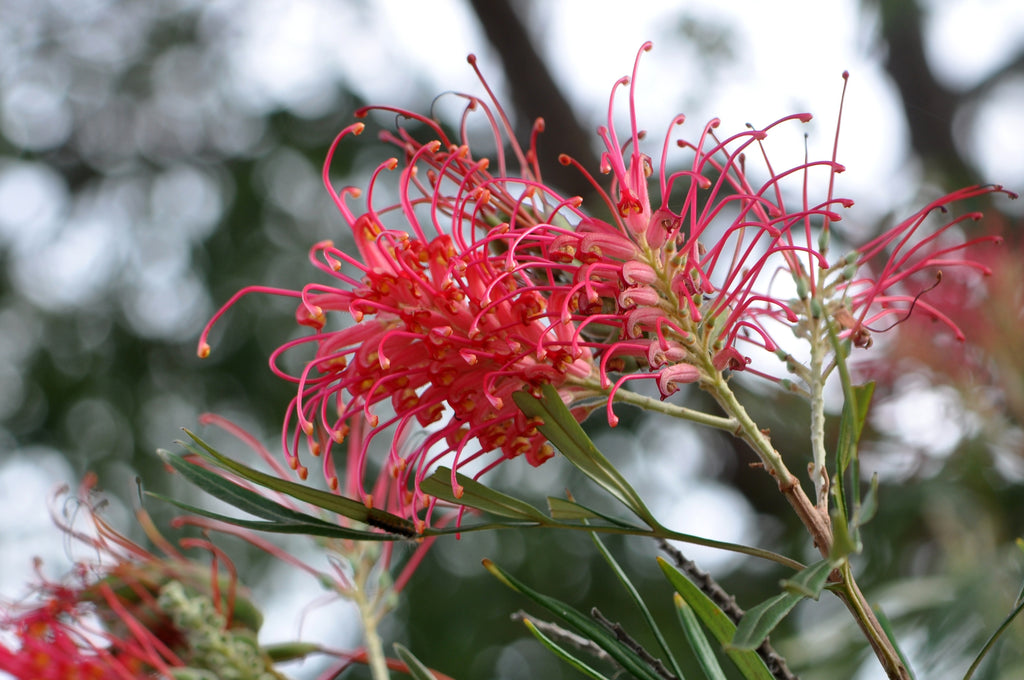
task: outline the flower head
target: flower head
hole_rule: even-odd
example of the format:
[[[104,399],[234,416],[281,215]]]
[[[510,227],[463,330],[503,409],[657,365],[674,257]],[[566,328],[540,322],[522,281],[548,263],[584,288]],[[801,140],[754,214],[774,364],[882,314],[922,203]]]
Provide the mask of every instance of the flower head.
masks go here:
[[[364,131],[362,122],[347,127],[333,143],[324,167],[323,180],[354,237],[358,258],[325,241],[312,248],[311,261],[335,280],[333,285],[310,284],[298,292],[253,287],[239,292],[274,292],[298,298],[297,321],[316,332],[281,347],[272,357],[273,370],[298,385],[283,433],[288,463],[304,476],[299,444],[320,458],[332,489],[340,486],[331,452],[346,436],[349,418],[367,418],[371,428],[354,473],[358,497],[373,502],[361,482],[370,441],[387,430],[393,433],[386,466],[407,494],[403,512],[413,517],[432,502],[419,491],[419,482],[442,457],[455,469],[492,452],[499,452],[482,469],[521,455],[536,466],[552,455],[550,446],[509,398],[514,391],[552,384],[581,419],[602,398],[613,426],[612,402],[626,381],[651,380],[665,399],[685,383],[711,383],[728,370],[747,370],[754,351],[778,352],[777,332],[785,328],[815,344],[833,320],[859,345],[866,344],[868,324],[916,301],[925,310],[937,312],[902,287],[918,272],[942,265],[971,263],[947,257],[968,244],[934,246],[959,219],[922,238],[917,235],[926,215],[945,203],[996,191],[998,187],[974,187],[943,198],[858,251],[835,259],[828,250],[832,226],[853,201],[834,197],[835,176],[844,170],[834,157],[777,169],[765,146],[776,127],[809,122],[811,114],[799,114],[723,137],[717,119],[703,126],[695,141],[673,138],[684,116],[672,119],[655,158],[643,151],[644,132],[638,127],[635,94],[637,69],[649,42],[639,51],[632,75],[615,82],[606,125],[597,130],[604,147],[600,170],[611,177],[607,191],[586,172],[607,210],[587,211],[579,197],[564,197],[541,181],[534,141],[544,124],[538,120],[528,150],[516,143],[500,105],[470,96],[455,141],[436,122],[411,112],[376,106],[356,112],[360,118],[375,108],[396,113],[428,133],[426,142],[403,127],[381,137],[402,152],[373,171],[361,210],[350,205],[365,192],[352,186],[337,192],[330,179],[331,158],[341,140]],[[471,114],[482,115],[493,135],[493,161],[471,151],[467,130]],[[297,376],[276,368],[279,355],[299,345],[313,345],[315,356]],[[621,139],[612,116],[625,87],[629,113],[628,135]],[[387,175],[395,179],[397,199],[380,201]],[[426,428],[421,443],[403,449],[414,427]],[[888,260],[878,273],[859,274],[884,256]],[[203,333],[199,355],[210,352]],[[565,155],[562,164],[579,166]],[[825,187],[815,199],[813,186]]]
[[[82,533],[63,521],[58,522],[65,532],[94,549],[99,561],[77,563],[72,579],[64,583],[52,582],[40,576],[37,603],[6,606],[0,618],[0,628],[14,635],[17,646],[0,645],[0,669],[18,678],[114,678],[123,680],[173,675],[175,669],[194,667],[223,671],[223,653],[215,665],[206,657],[212,652],[249,650],[248,666],[255,669],[255,636],[262,619],[238,589],[231,570],[227,579],[218,572],[224,556],[203,540],[182,541],[183,546],[207,548],[215,556],[208,568],[191,561],[159,535],[144,512],[138,516],[147,533],[166,553],[165,558],[153,555],[110,527],[98,514],[90,492],[96,478],[90,476],[84,481],[77,501],[88,511],[95,533]],[[196,636],[205,636],[205,644],[197,644]]]
[[[718,119],[706,123],[696,140],[674,139],[676,126],[686,122],[681,114],[672,120],[661,144],[661,156],[653,159],[641,149],[646,134],[638,128],[635,93],[637,68],[648,43],[639,52],[632,76],[620,79],[612,90],[607,125],[597,130],[605,146],[600,170],[612,178],[608,192],[592,179],[608,210],[604,220],[577,210],[573,228],[551,223],[520,231],[518,260],[549,271],[556,266],[563,319],[576,325],[573,346],[588,349],[599,366],[603,386],[643,378],[654,380],[665,398],[682,383],[705,381],[722,370],[746,370],[754,351],[780,352],[777,335],[783,328],[813,343],[827,338],[819,321],[828,317],[860,347],[870,343],[869,325],[889,316],[905,314],[915,305],[960,332],[941,311],[922,300],[919,273],[957,265],[984,271],[984,267],[959,255],[966,247],[998,238],[986,236],[967,241],[955,238],[958,223],[979,217],[974,213],[956,217],[929,231],[925,219],[956,202],[1003,191],[999,186],[970,187],[940,198],[854,252],[836,258],[829,250],[833,226],[854,201],[834,196],[835,179],[845,169],[836,159],[839,124],[832,158],[778,168],[767,151],[768,138],[778,126],[809,122],[811,114],[793,114],[759,129],[753,127],[724,138],[717,133]],[[614,128],[613,115],[621,89],[628,88],[629,136],[621,141]],[[628,358],[639,370],[614,375]],[[681,160],[669,159],[672,146],[684,150]]]
[[[305,476],[299,449],[303,440],[311,454],[322,457],[324,474],[332,488],[340,488],[332,451],[347,437],[349,419],[365,419],[370,427],[355,474],[356,495],[371,503],[373,497],[361,484],[369,443],[382,432],[393,431],[386,467],[409,493],[404,512],[413,516],[429,502],[419,491],[419,481],[438,460],[450,455],[453,470],[495,450],[500,456],[483,467],[520,456],[537,466],[554,454],[534,422],[519,412],[510,395],[549,383],[559,388],[567,403],[588,392],[569,381],[589,377],[593,369],[591,352],[572,340],[577,329],[563,317],[556,288],[540,267],[525,267],[511,255],[516,247],[510,234],[558,219],[560,212],[579,199],[565,200],[540,182],[533,148],[526,152],[508,136],[508,124],[501,109],[467,95],[466,116],[478,111],[490,125],[497,146],[496,161],[473,157],[463,120],[461,140],[453,141],[436,122],[406,110],[397,113],[425,128],[431,138],[424,142],[403,128],[381,135],[402,153],[380,164],[371,176],[361,211],[349,205],[365,193],[354,186],[336,191],[330,179],[331,160],[339,142],[364,130],[362,122],[346,127],[331,146],[324,168],[323,181],[352,232],[359,258],[344,252],[329,242],[318,243],[311,251],[312,263],[335,280],[335,286],[310,284],[301,291],[272,291],[298,298],[297,321],[316,333],[282,346],[270,360],[275,371],[298,386],[283,434],[289,464]],[[277,367],[277,357],[296,346],[312,344],[316,354],[299,375],[288,375]],[[396,179],[398,202],[379,205],[385,176]],[[428,432],[418,445],[402,450],[415,426]],[[520,172],[511,171],[502,147],[509,141]],[[328,324],[331,313],[355,325]],[[204,333],[199,354],[209,352]],[[239,293],[267,291],[257,287]],[[356,112],[362,118],[373,109]]]

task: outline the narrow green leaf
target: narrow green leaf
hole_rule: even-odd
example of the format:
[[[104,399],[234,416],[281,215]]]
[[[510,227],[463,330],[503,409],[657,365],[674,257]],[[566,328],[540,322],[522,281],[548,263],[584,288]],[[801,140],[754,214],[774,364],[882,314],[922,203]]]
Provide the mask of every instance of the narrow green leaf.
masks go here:
[[[152,492],[145,492],[149,496],[167,502],[178,507],[187,512],[251,530],[296,535],[320,536],[328,538],[375,541],[390,541],[397,540],[402,537],[391,534],[364,531],[325,523],[286,522],[249,520],[227,516],[181,502],[175,499]]]
[[[534,590],[506,572],[486,558],[483,562],[486,569],[508,587],[526,596],[564,620],[585,637],[591,640],[603,649],[625,670],[640,680],[660,680],[659,676],[631,650],[616,639],[611,633],[587,616],[563,602]]]
[[[785,591],[816,600],[818,599],[827,582],[829,575],[834,567],[834,562],[826,558],[810,565],[791,578],[782,580],[781,585]]]
[[[547,497],[548,505],[552,518],[558,520],[577,520],[584,521],[592,519],[601,519],[616,527],[631,530],[638,534],[650,534],[649,529],[638,527],[628,522],[567,499],[559,497]]]
[[[831,513],[833,528],[833,543],[830,550],[829,559],[837,561],[843,559],[851,554],[859,553],[862,547],[856,535],[856,530],[851,531],[852,522],[847,522],[843,517],[838,508],[833,508]]]
[[[855,460],[857,455],[857,447],[867,415],[875,385],[874,381],[859,385],[850,385],[850,391],[854,397],[852,402],[849,398],[845,401],[841,418],[838,438],[837,457],[838,475],[844,475],[851,461]]]
[[[653,528],[659,526],[639,495],[603,454],[598,450],[563,402],[556,389],[550,385],[543,385],[543,399],[538,399],[526,391],[516,391],[512,397],[522,412],[529,417],[541,419],[544,423],[538,428],[559,451],[575,466],[591,479],[601,486]]]
[[[557,656],[582,674],[594,680],[611,680],[552,640],[535,626],[533,622],[527,618],[523,618],[524,623],[528,629],[540,642]]]
[[[357,521],[410,537],[416,535],[415,525],[409,520],[376,508],[367,508],[362,502],[333,493],[323,491],[250,468],[219,453],[188,429],[184,431],[200,446],[201,450],[184,442],[180,443],[188,450],[223,468],[231,471],[243,478],[260,486],[280,492],[297,499]]]
[[[833,492],[836,498],[840,521],[845,524],[859,502],[859,463],[857,455],[857,446],[866,417],[869,403],[874,389],[874,382],[858,386],[853,385],[846,359],[852,346],[850,340],[840,341],[833,323],[828,323],[827,327],[829,338],[834,350],[835,363],[837,367],[844,396],[844,403],[840,424],[840,432],[836,447],[836,471],[833,477],[834,481]],[[846,487],[847,470],[851,466],[852,495]],[[848,497],[852,497],[852,502],[847,501]]]
[[[855,506],[853,515],[851,519],[851,523],[856,529],[866,524],[873,518],[877,511],[878,505],[878,494],[879,482],[877,472],[872,477],[868,492],[859,505]]]
[[[676,591],[693,610],[707,629],[725,650],[727,655],[747,680],[775,680],[762,659],[754,651],[734,649],[727,646],[735,635],[736,627],[732,621],[708,596],[689,580],[687,576],[659,556],[657,562]]]
[[[899,645],[895,635],[890,621],[882,609],[878,606],[871,606],[874,613],[888,639],[892,645],[907,671],[911,680],[916,680],[916,675],[906,656]]]
[[[436,675],[425,665],[420,661],[404,646],[396,642],[393,647],[398,655],[408,668],[408,674],[416,680],[437,680]]]
[[[591,537],[599,551],[637,607],[656,640],[671,669],[677,677],[682,677],[683,673],[672,653],[670,648],[648,607],[627,575],[604,544],[596,534],[592,533]]]
[[[320,524],[327,527],[337,526],[303,514],[281,505],[269,498],[235,483],[214,472],[161,449],[158,453],[164,461],[188,481],[207,493],[243,511],[263,519],[281,522],[294,522]]]
[[[553,497],[549,496],[547,499],[549,511],[552,518],[559,520],[582,520],[603,518],[597,512],[590,509],[575,502],[559,497]]]
[[[303,659],[312,654],[318,654],[324,651],[320,645],[312,643],[294,642],[288,642],[261,646],[261,651],[268,656],[273,663],[282,663],[295,660]]]
[[[473,479],[457,473],[456,481],[462,488],[462,494],[456,497],[451,484],[451,468],[439,467],[430,477],[421,482],[420,488],[425,493],[446,501],[487,512],[498,516],[516,519],[527,519],[543,524],[548,522],[549,518],[536,508],[522,500],[494,490]]]
[[[737,627],[736,634],[729,646],[736,649],[753,650],[760,646],[769,634],[803,597],[795,593],[783,592],[763,602],[747,611]]]
[[[782,581],[784,592],[763,602],[747,611],[737,628],[730,646],[737,649],[754,650],[767,638],[770,633],[793,608],[798,602],[808,597],[817,598],[827,582],[827,578],[833,567],[832,562],[826,559],[812,564],[790,579]]]
[[[673,600],[679,620],[689,643],[705,676],[709,680],[726,680],[724,673],[705,634],[692,608],[686,602],[677,591],[673,596]]]
[[[971,680],[977,670],[980,666],[982,662],[995,646],[1001,637],[1013,622],[1024,610],[1024,588],[1022,588],[1021,596],[1018,597],[1014,607],[1000,625],[992,634],[983,646],[969,668],[964,677],[964,680]]]

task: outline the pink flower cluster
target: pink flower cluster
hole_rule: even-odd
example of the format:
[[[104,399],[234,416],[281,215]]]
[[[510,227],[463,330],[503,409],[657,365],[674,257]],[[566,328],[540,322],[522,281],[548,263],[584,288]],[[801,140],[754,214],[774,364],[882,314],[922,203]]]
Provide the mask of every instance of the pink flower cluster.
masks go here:
[[[151,554],[109,526],[96,512],[90,493],[96,478],[90,475],[82,484],[78,500],[86,507],[96,534],[80,532],[61,522],[61,529],[96,552],[98,562],[77,564],[73,579],[67,583],[52,582],[40,576],[36,603],[24,605],[4,605],[0,611],[0,629],[13,636],[17,644],[8,646],[0,641],[0,670],[22,680],[83,678],[130,680],[155,677],[172,677],[174,670],[186,667],[189,653],[186,632],[178,629],[158,601],[161,586],[175,580],[211,597],[231,625],[258,628],[260,621],[237,615],[242,599],[233,577],[226,581],[219,573],[221,553],[206,541],[195,539],[182,544],[209,550],[214,558],[208,569],[190,560],[160,536],[144,512],[138,515],[148,535],[166,552],[165,558]]]
[[[363,122],[345,128],[332,146],[323,170],[323,181],[354,236],[358,257],[323,241],[312,249],[311,261],[335,283],[311,283],[298,292],[249,287],[230,300],[211,322],[246,292],[272,292],[298,298],[297,321],[315,332],[281,347],[270,360],[275,371],[298,386],[283,430],[288,463],[305,476],[299,445],[321,458],[329,485],[339,488],[331,449],[345,439],[350,418],[367,418],[371,425],[360,460],[367,459],[370,443],[384,431],[393,433],[385,466],[407,496],[404,511],[412,517],[432,502],[419,491],[419,482],[442,459],[454,469],[497,451],[478,471],[522,454],[534,466],[552,456],[551,448],[510,399],[514,392],[550,383],[581,419],[603,400],[615,425],[611,404],[625,381],[649,380],[665,399],[683,384],[708,381],[725,370],[748,370],[752,352],[779,348],[774,335],[784,328],[799,334],[806,320],[828,316],[861,347],[870,342],[869,325],[916,305],[938,316],[911,284],[919,272],[951,265],[975,265],[952,255],[973,242],[938,243],[964,216],[922,236],[924,218],[948,203],[1002,190],[998,187],[972,187],[940,199],[853,254],[832,260],[826,250],[831,226],[853,202],[833,196],[834,177],[844,169],[834,158],[775,169],[763,143],[777,126],[810,121],[804,113],[722,138],[713,119],[693,142],[673,137],[684,116],[671,120],[656,159],[643,152],[635,101],[636,72],[642,48],[631,76],[620,79],[613,88],[606,125],[597,130],[604,147],[600,171],[612,180],[606,190],[587,171],[599,199],[598,210],[584,210],[582,198],[563,196],[540,179],[535,141],[544,124],[538,120],[528,149],[517,144],[505,114],[488,88],[489,102],[468,95],[459,138],[453,141],[436,121],[408,111],[373,107],[356,112],[360,119],[373,109],[395,112],[427,133],[426,142],[403,127],[381,136],[400,153],[378,165],[365,188],[334,189],[330,176],[331,158],[342,139],[363,132]],[[481,115],[492,131],[493,160],[476,156],[469,142],[469,118]],[[276,361],[284,351],[311,343],[316,353],[299,375],[286,375]],[[621,140],[612,119],[621,88],[628,88],[629,129]],[[773,293],[772,279],[781,273],[790,280],[786,294]],[[828,187],[819,200],[811,199],[812,179]],[[351,470],[362,499],[362,469]],[[415,430],[425,432],[417,445],[408,444]],[[210,352],[204,331],[199,355]],[[379,200],[390,189],[398,199]],[[363,208],[350,205],[365,194]]]

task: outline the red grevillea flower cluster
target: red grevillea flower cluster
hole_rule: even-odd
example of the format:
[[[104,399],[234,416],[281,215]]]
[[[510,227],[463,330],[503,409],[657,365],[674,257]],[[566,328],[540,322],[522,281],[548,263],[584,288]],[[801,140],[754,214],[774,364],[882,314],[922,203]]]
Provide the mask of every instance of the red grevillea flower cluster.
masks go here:
[[[386,430],[395,432],[386,465],[408,496],[407,513],[414,514],[431,501],[419,492],[418,482],[442,458],[454,469],[495,450],[500,454],[482,469],[523,454],[535,466],[551,456],[550,446],[510,399],[513,392],[551,384],[582,418],[595,401],[606,400],[611,425],[618,421],[610,408],[622,384],[634,380],[652,380],[664,399],[686,383],[710,383],[725,370],[747,370],[752,351],[779,349],[774,334],[784,327],[808,339],[808,320],[831,318],[859,345],[867,344],[869,324],[915,305],[937,316],[911,284],[920,271],[966,262],[954,256],[964,242],[939,243],[963,217],[921,236],[924,218],[947,203],[997,191],[999,187],[973,187],[940,199],[860,250],[835,260],[827,253],[831,226],[853,202],[833,196],[834,177],[844,169],[834,158],[777,169],[763,143],[776,126],[810,121],[810,114],[800,114],[721,138],[716,119],[704,126],[696,142],[673,139],[683,115],[672,119],[656,160],[642,151],[634,93],[637,66],[648,42],[638,54],[632,77],[621,78],[613,88],[607,124],[597,131],[605,147],[600,170],[612,178],[608,190],[590,178],[607,211],[588,213],[579,197],[564,197],[541,181],[535,150],[541,120],[526,151],[512,137],[507,119],[488,88],[490,103],[468,95],[458,140],[452,140],[435,121],[411,112],[388,108],[427,133],[427,142],[402,127],[381,137],[401,153],[379,165],[370,178],[361,210],[350,205],[365,193],[353,186],[337,191],[328,177],[332,157],[339,141],[364,130],[362,122],[344,129],[330,149],[322,179],[355,237],[358,258],[325,241],[312,248],[311,259],[335,284],[311,283],[299,292],[249,287],[231,299],[212,321],[245,292],[268,292],[298,297],[297,321],[316,333],[284,345],[271,358],[274,371],[298,385],[283,434],[288,463],[305,476],[299,450],[303,439],[312,455],[321,456],[327,482],[339,488],[331,449],[345,438],[350,417],[367,418],[371,424],[361,461],[372,438]],[[474,155],[466,134],[472,113],[482,116],[493,133],[494,161]],[[300,345],[313,345],[316,355],[297,376],[277,368],[280,354]],[[629,129],[624,140],[615,132],[613,113],[620,89],[628,88]],[[398,199],[379,200],[385,175],[395,178]],[[418,426],[427,433],[417,446],[400,446]],[[330,311],[354,323],[337,327],[327,323]],[[789,281],[783,292],[773,284],[781,272]],[[669,152],[672,145],[681,149],[682,166]],[[357,469],[358,495],[369,502]],[[199,354],[209,353],[204,331]],[[827,187],[813,200],[814,185]]]
[[[794,167],[776,168],[764,147],[770,132],[781,124],[809,122],[810,114],[791,115],[760,129],[751,128],[723,139],[717,135],[718,119],[708,122],[695,142],[673,139],[673,128],[686,122],[681,114],[672,120],[656,161],[640,150],[644,134],[638,127],[634,93],[639,55],[631,78],[621,78],[613,89],[607,124],[597,130],[605,146],[600,170],[612,178],[609,192],[591,179],[607,206],[608,220],[597,219],[570,206],[577,214],[572,227],[552,223],[520,231],[517,254],[522,267],[534,266],[566,284],[561,317],[577,326],[572,348],[588,348],[599,363],[602,386],[609,387],[612,370],[626,357],[641,369],[618,376],[613,390],[627,380],[655,379],[663,398],[676,390],[679,383],[706,381],[717,370],[747,370],[752,348],[779,351],[775,334],[782,328],[811,341],[805,322],[829,315],[858,346],[870,345],[870,326],[887,317],[904,317],[914,306],[947,323],[961,339],[961,331],[923,298],[919,273],[960,265],[988,273],[985,267],[957,254],[981,241],[999,241],[997,236],[983,236],[967,242],[955,236],[958,223],[979,218],[978,212],[959,216],[930,231],[924,225],[931,214],[944,213],[948,204],[1003,190],[997,186],[971,186],[936,200],[871,242],[840,258],[829,257],[830,228],[854,202],[833,196],[835,176],[845,169],[834,159],[807,161]],[[628,89],[629,136],[622,142],[615,131],[612,119],[618,88]],[[683,167],[668,165],[672,145],[683,149]],[[820,200],[812,200],[813,185],[825,187]],[[650,195],[656,174],[657,201]],[[778,278],[788,279],[787,285],[773,286]],[[756,158],[758,170],[748,167]]]
[[[96,512],[90,492],[96,478],[89,476],[83,483],[78,500],[87,511],[96,533],[82,533],[59,520],[60,528],[95,552],[98,562],[78,564],[69,583],[52,582],[41,576],[35,603],[5,605],[0,613],[0,629],[14,636],[17,645],[0,644],[0,670],[24,680],[81,678],[130,679],[173,676],[173,670],[189,666],[188,632],[177,627],[161,601],[161,588],[175,581],[197,593],[204,593],[225,610],[221,613],[231,625],[255,631],[260,625],[259,613],[243,604],[243,598],[237,593],[233,575],[225,582],[217,565],[225,562],[217,549],[203,540],[183,541],[183,547],[201,547],[213,553],[212,567],[203,567],[190,560],[163,539],[143,512],[138,515],[148,535],[168,554],[163,558],[153,555],[110,527]]]
[[[517,263],[510,233],[557,219],[560,210],[580,199],[562,199],[540,181],[533,144],[525,152],[508,134],[510,127],[501,108],[468,96],[461,141],[453,141],[435,121],[408,111],[397,112],[426,129],[434,138],[422,143],[404,128],[381,136],[400,150],[403,159],[389,158],[372,173],[361,212],[349,206],[365,192],[351,186],[336,192],[329,177],[332,156],[342,139],[363,132],[364,124],[356,123],[343,130],[330,149],[323,171],[323,181],[353,233],[359,256],[355,257],[324,241],[311,250],[312,263],[337,281],[336,287],[312,283],[299,292],[249,287],[230,300],[211,322],[245,292],[271,292],[300,298],[296,320],[317,333],[283,345],[271,358],[272,370],[299,385],[284,430],[284,446],[290,466],[305,476],[298,452],[303,439],[311,453],[322,458],[324,474],[333,489],[340,487],[331,449],[345,440],[352,417],[370,423],[361,463],[372,440],[384,430],[395,430],[386,467],[403,488],[411,488],[404,513],[415,514],[428,501],[417,491],[420,479],[438,460],[450,455],[453,470],[495,450],[501,453],[497,461],[522,456],[537,466],[554,453],[533,422],[519,411],[511,397],[515,391],[554,384],[568,404],[590,391],[569,381],[587,379],[594,370],[591,351],[573,342],[576,329],[561,313],[560,291]],[[497,161],[474,157],[465,137],[470,112],[479,111],[492,124]],[[276,365],[280,355],[296,346],[314,344],[315,356],[298,376],[289,376]],[[385,174],[397,178],[399,203],[380,206],[375,195]],[[346,314],[355,324],[329,329],[328,312]],[[416,447],[401,447],[417,427],[428,432]],[[362,487],[363,469],[356,469],[357,496],[372,503],[372,496]],[[502,149],[510,142],[519,172],[512,172]],[[203,333],[199,354],[210,352]]]

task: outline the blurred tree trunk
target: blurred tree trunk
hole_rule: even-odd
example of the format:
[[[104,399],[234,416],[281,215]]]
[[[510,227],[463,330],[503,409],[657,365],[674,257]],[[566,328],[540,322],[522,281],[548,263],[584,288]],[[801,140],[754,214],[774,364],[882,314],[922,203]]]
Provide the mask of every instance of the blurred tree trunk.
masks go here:
[[[508,0],[468,0],[493,47],[500,55],[516,112],[530,124],[538,117],[543,117],[546,131],[540,136],[538,161],[546,181],[568,195],[588,196],[594,189],[577,170],[560,164],[557,160],[559,154],[566,153],[587,168],[597,168],[598,160],[591,144],[596,135],[588,133],[580,124],[570,103],[554,80],[542,56],[537,51],[525,25]],[[525,125],[516,133],[525,140],[529,132]]]

